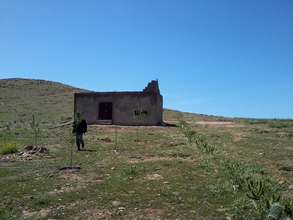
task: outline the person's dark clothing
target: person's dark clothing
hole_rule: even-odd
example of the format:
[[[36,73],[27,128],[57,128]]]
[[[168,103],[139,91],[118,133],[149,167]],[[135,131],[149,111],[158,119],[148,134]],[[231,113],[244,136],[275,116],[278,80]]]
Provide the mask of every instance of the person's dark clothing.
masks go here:
[[[85,120],[80,120],[82,121],[75,121],[73,125],[73,133],[80,134],[86,133],[87,131],[87,124]]]
[[[76,141],[77,149],[80,150],[80,145],[81,145],[83,149],[84,147],[83,134],[87,132],[87,124],[85,120],[80,120],[82,121],[75,121],[73,125],[73,133],[77,134],[76,135]]]
[[[81,150],[80,147],[81,144],[82,148],[84,148],[83,134],[76,134],[76,141],[77,149],[80,150]]]

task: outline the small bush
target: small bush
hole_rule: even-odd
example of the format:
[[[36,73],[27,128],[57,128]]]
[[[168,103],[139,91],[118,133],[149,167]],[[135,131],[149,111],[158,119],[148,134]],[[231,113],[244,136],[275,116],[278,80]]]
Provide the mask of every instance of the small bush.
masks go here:
[[[284,212],[286,215],[287,216],[291,218],[292,220],[293,218],[293,198],[287,198],[282,201],[284,205]]]
[[[207,137],[205,135],[201,134],[198,134],[194,136],[194,141],[196,144],[196,145],[200,151],[204,153],[213,154],[215,152],[216,148],[215,146],[208,142]]]
[[[276,220],[283,219],[283,217],[291,217],[293,209],[291,208],[292,204],[291,200],[286,201],[282,200],[281,188],[276,182],[274,178],[266,174],[264,170],[260,167],[255,165],[249,165],[243,164],[239,162],[231,160],[228,160],[223,163],[224,172],[229,182],[232,186],[239,200],[234,201],[233,207],[232,211],[235,219],[274,219]]]
[[[4,155],[9,154],[16,153],[18,149],[17,148],[16,144],[12,143],[6,143],[8,144],[4,144],[0,149],[0,154]]]
[[[247,188],[247,182],[251,179],[259,176],[264,178],[265,171],[262,167],[255,165],[250,165],[244,164],[238,161],[232,160],[225,160],[224,162],[223,160],[222,168],[224,169],[224,173],[226,176],[228,180],[232,185],[234,190],[246,190]],[[274,185],[270,179],[266,177],[267,181],[268,182],[272,183],[269,185]]]
[[[192,129],[186,121],[182,120],[181,120],[178,125],[177,127],[178,127],[180,132],[187,138],[188,142],[188,144],[192,144],[194,137],[196,134],[196,132],[192,130]]]
[[[2,209],[2,211],[0,208],[0,219],[7,220],[13,220],[17,219],[16,217],[16,213],[14,211],[9,209],[7,210]]]
[[[255,209],[254,205],[251,200],[246,197],[238,196],[236,199],[233,203],[231,209],[231,213],[233,217],[232,219],[246,220],[249,219],[258,219],[255,217],[259,215]]]
[[[293,122],[291,121],[272,121],[268,123],[269,127],[274,128],[280,129],[283,128],[292,128],[293,126]]]
[[[136,165],[133,165],[125,167],[122,171],[123,176],[127,179],[131,179],[140,174],[145,172],[145,168],[144,167],[134,166]]]
[[[48,195],[42,194],[35,197],[37,198],[34,198],[33,203],[35,206],[40,207],[46,207],[50,205],[53,201],[52,200]]]
[[[245,167],[239,162],[230,160],[226,160],[223,165],[225,175],[226,175],[228,180],[232,185],[234,190],[243,188],[245,184]]]
[[[281,219],[281,216],[289,216],[284,211],[283,205],[281,204],[281,200],[280,192],[275,191],[271,184],[270,180],[267,178],[259,176],[251,176],[245,180],[246,186],[242,188],[241,192],[246,192],[243,194],[236,194],[239,196],[238,200],[234,201],[233,207],[232,211],[235,219],[272,219],[277,220]]]
[[[192,144],[195,143],[197,147],[201,152],[209,154],[213,154],[215,152],[216,148],[215,146],[208,142],[206,135],[200,133],[193,130],[191,126],[185,121],[181,120],[178,125],[179,131],[187,138],[188,144]]]
[[[35,146],[39,144],[38,143],[40,135],[41,130],[40,127],[40,122],[36,117],[35,115],[32,115],[32,121],[30,122],[30,126],[32,130],[33,138],[32,136],[33,142],[33,143]]]

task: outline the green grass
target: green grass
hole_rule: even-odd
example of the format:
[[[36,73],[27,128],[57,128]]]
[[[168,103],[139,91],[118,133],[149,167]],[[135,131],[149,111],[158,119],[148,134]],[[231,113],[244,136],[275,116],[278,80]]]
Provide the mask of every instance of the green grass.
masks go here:
[[[0,147],[0,154],[4,155],[9,154],[15,153],[19,150],[18,149],[15,143],[4,143],[6,144],[2,144]]]
[[[69,164],[70,145],[66,139],[71,126],[52,129],[54,125],[70,120],[73,113],[73,92],[79,89],[44,81],[22,80],[0,80],[0,103],[5,103],[0,110],[0,143],[15,143],[20,147],[33,143],[30,121],[34,111],[40,119],[40,134],[39,143],[49,149],[50,158],[37,159],[28,161],[0,162],[0,219],[22,219],[24,211],[39,214],[45,210],[49,210],[44,219],[87,219],[91,218],[118,219],[156,219],[157,215],[162,219],[224,219],[228,217],[239,219],[242,214],[257,215],[252,202],[247,196],[246,185],[241,189],[235,186],[244,181],[242,177],[252,175],[273,179],[280,188],[280,193],[291,198],[293,194],[289,187],[293,182],[293,173],[279,170],[280,167],[292,165],[293,151],[293,130],[291,120],[260,120],[256,122],[244,119],[236,120],[184,113],[168,110],[164,111],[164,120],[171,123],[177,123],[183,119],[188,122],[192,130],[197,134],[203,134],[207,143],[215,147],[213,153],[206,153],[193,143],[175,127],[139,127],[139,142],[137,138],[137,127],[109,126],[90,126],[85,138],[87,151],[73,152],[73,164],[82,166],[80,172],[74,173],[57,172],[59,168]],[[217,125],[198,125],[196,121],[225,121],[228,120],[234,122],[233,126]],[[118,135],[118,145],[114,144],[116,128]],[[112,141],[104,141],[106,137]],[[159,179],[151,179],[157,175]]]

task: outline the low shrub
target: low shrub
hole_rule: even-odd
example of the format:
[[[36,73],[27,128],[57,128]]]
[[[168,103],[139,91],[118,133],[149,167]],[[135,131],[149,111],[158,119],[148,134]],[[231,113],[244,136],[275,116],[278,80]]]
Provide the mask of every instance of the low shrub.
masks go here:
[[[202,134],[198,134],[194,135],[193,141],[195,142],[197,147],[201,152],[209,154],[213,154],[215,152],[216,148],[213,144],[209,143],[206,136]]]
[[[287,199],[283,199],[282,203],[284,204],[284,213],[289,217],[292,219],[293,219],[293,198],[285,198]]]
[[[283,128],[292,128],[293,126],[293,122],[291,121],[270,121],[268,124],[270,128],[282,129]]]
[[[49,195],[41,194],[39,195],[38,195],[34,198],[33,202],[34,206],[39,207],[46,207],[50,205],[52,203],[54,203],[53,198],[48,196]]]
[[[145,172],[145,168],[140,166],[133,165],[125,167],[122,171],[123,176],[127,179],[131,179],[140,174]]]
[[[234,202],[232,210],[235,219],[272,219],[279,220],[288,217],[292,218],[293,206],[292,207],[293,202],[290,200],[285,200],[282,197],[282,190],[273,177],[269,175],[260,167],[256,165],[249,165],[231,160],[226,160],[223,165],[224,172],[228,181],[233,187],[235,195],[238,199]]]
[[[209,143],[207,138],[204,134],[197,132],[194,130],[192,128],[186,121],[181,120],[178,125],[179,131],[187,138],[188,144],[192,144],[194,143],[201,152],[209,154],[213,154],[216,149],[216,147],[210,143]]]
[[[197,133],[193,130],[192,129],[186,121],[182,120],[180,121],[179,122],[179,123],[177,127],[178,127],[180,132],[187,138],[188,142],[188,144],[192,144],[193,142],[193,140],[196,134]]]
[[[7,220],[15,220],[17,219],[16,215],[17,216],[15,212],[13,210],[9,209],[8,210],[4,209],[0,209],[0,219]]]
[[[7,144],[3,144],[0,149],[0,154],[4,155],[9,154],[15,153],[19,150],[18,149],[15,143],[5,143]]]

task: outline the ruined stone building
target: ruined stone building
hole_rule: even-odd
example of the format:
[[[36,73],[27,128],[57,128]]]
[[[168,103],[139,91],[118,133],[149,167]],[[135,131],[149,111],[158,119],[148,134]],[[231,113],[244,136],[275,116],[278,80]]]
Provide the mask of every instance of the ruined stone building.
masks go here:
[[[82,117],[86,119],[89,124],[104,124],[127,125],[161,125],[163,121],[162,117],[163,111],[163,99],[159,89],[158,81],[152,80],[143,91],[127,92],[97,92],[75,93],[74,96],[74,113],[81,113]]]

